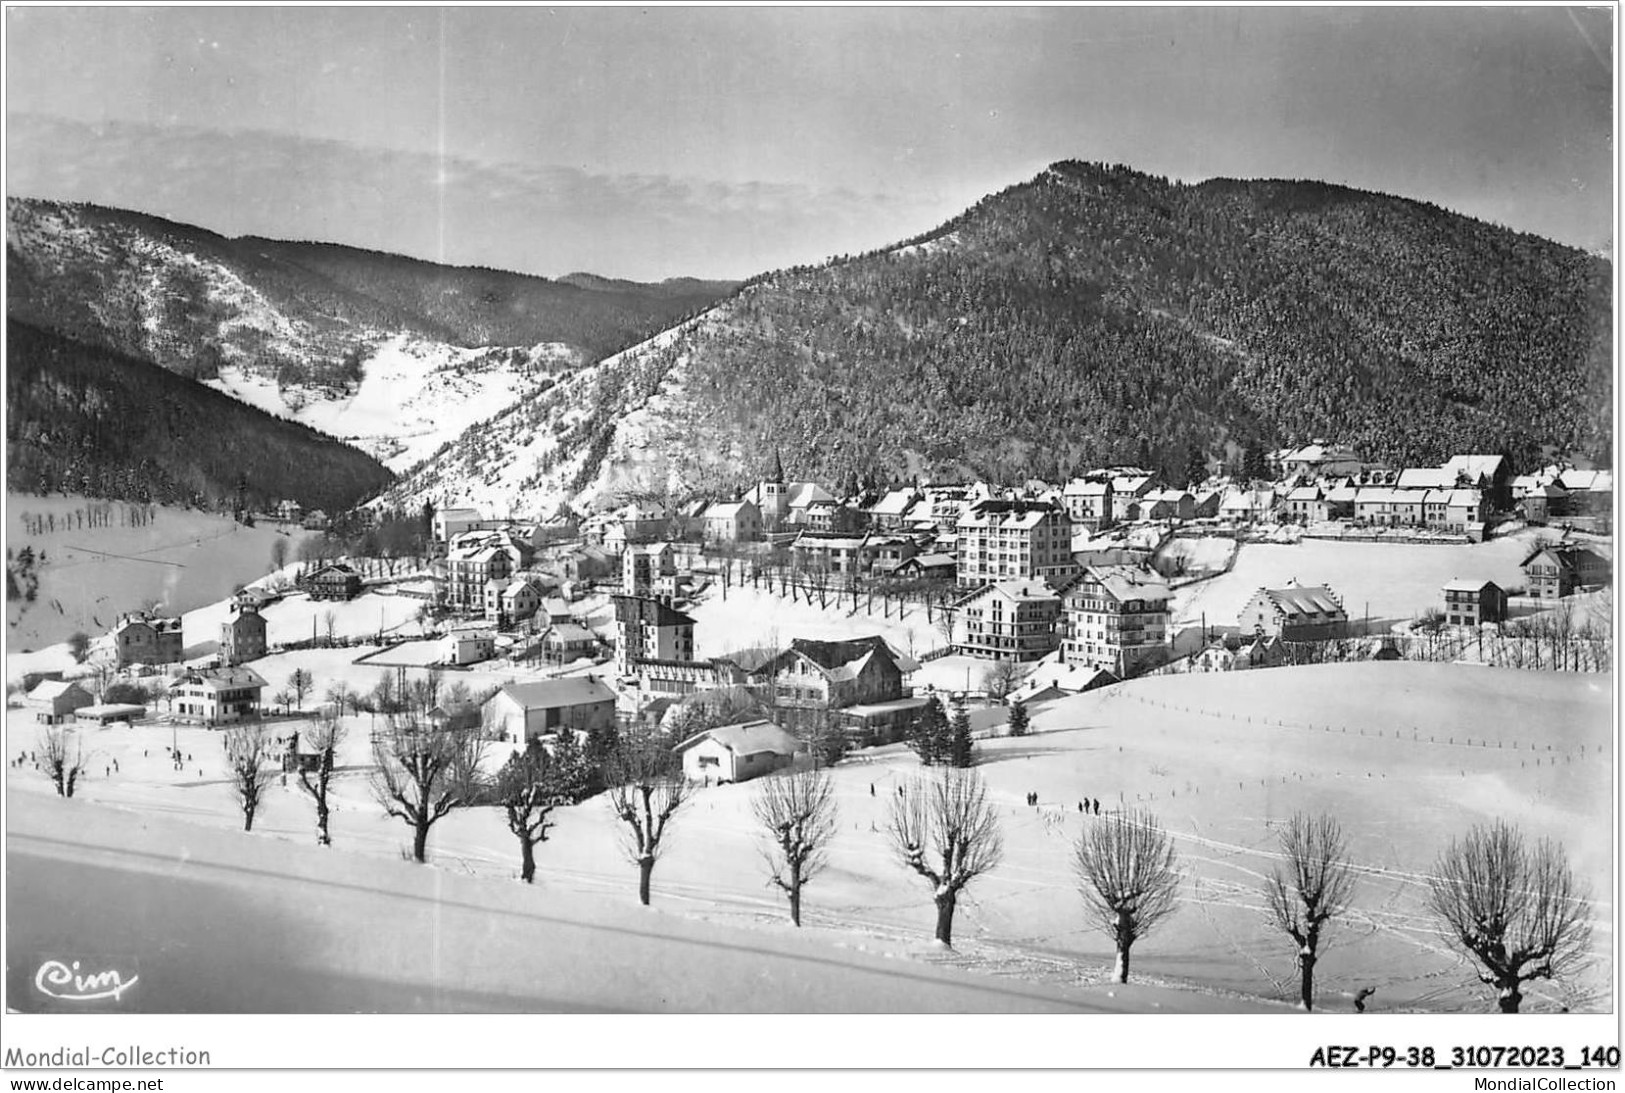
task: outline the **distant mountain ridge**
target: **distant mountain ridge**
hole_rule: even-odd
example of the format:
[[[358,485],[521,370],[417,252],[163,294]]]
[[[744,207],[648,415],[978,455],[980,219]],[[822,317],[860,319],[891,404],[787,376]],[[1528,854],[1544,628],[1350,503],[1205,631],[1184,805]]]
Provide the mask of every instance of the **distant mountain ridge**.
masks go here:
[[[603,397],[564,422],[532,399],[477,427],[397,485],[396,495],[486,496],[496,486],[465,474],[472,452],[502,467],[499,488],[534,492],[539,509],[565,496],[580,503],[642,492],[728,491],[754,479],[777,450],[791,474],[832,483],[922,475],[1060,479],[1091,465],[1145,463],[1182,482],[1193,460],[1239,462],[1243,450],[1326,437],[1354,446],[1368,459],[1433,466],[1453,452],[1505,452],[1526,466],[1546,447],[1608,459],[1612,434],[1611,265],[1593,255],[1410,200],[1309,181],[1219,179],[1189,186],[1117,166],[1063,162],[978,204],[927,234],[870,254],[760,275],[681,330],[603,362],[591,387]]]
[[[285,379],[343,386],[357,379],[357,358],[381,337],[404,332],[465,348],[564,344],[588,361],[646,337],[731,291],[733,283],[678,280],[649,286],[597,278],[589,285],[482,268],[449,266],[335,244],[235,238],[133,211],[8,197],[8,315],[138,356],[194,378],[212,378],[221,363],[248,364]]]

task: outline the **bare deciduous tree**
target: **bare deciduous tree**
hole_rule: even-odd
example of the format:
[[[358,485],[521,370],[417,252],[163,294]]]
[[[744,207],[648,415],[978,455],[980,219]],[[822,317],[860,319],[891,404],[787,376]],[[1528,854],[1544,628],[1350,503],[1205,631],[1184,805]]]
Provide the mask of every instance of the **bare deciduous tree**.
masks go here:
[[[39,752],[44,758],[44,771],[52,781],[59,795],[66,798],[72,798],[79,777],[85,769],[82,741],[78,739],[76,733],[70,738],[70,730],[58,726],[41,731],[38,741]]]
[[[1026,674],[1021,664],[1014,660],[1000,660],[994,662],[985,672],[983,681],[985,689],[990,697],[1001,701],[1012,692]]]
[[[994,808],[987,800],[985,784],[975,771],[944,767],[934,779],[916,779],[891,805],[886,832],[901,863],[932,884],[937,916],[935,936],[941,944],[951,946],[953,918],[959,893],[975,878],[995,868],[1002,858],[1003,846]]]
[[[1074,861],[1087,914],[1114,940],[1116,955],[1114,979],[1122,984],[1128,980],[1131,947],[1174,911],[1180,877],[1171,840],[1150,812],[1115,812],[1085,828],[1075,846]]]
[[[1279,833],[1279,846],[1286,870],[1276,866],[1265,886],[1266,902],[1275,925],[1295,941],[1300,978],[1300,999],[1305,1011],[1313,1008],[1314,970],[1325,925],[1348,909],[1354,888],[1354,877],[1341,827],[1333,817],[1323,814],[1315,816],[1296,812]]]
[[[622,737],[604,761],[603,774],[612,811],[628,828],[623,834],[623,848],[629,860],[639,867],[639,895],[642,905],[649,905],[652,872],[662,850],[668,824],[687,799],[688,787],[676,758],[658,737],[646,733]]]
[[[827,773],[815,769],[785,772],[762,780],[752,801],[753,815],[771,839],[771,846],[763,852],[772,871],[771,882],[785,892],[789,901],[792,922],[800,927],[802,890],[826,865],[828,843],[834,836],[838,812],[830,779]]]
[[[484,743],[476,730],[458,730],[433,725],[411,716],[390,715],[383,730],[374,736],[373,746],[376,768],[371,782],[375,797],[389,815],[399,819],[413,830],[413,858],[420,863],[425,861],[429,834],[433,825],[453,810],[471,805],[478,787],[476,776]]]
[[[225,752],[232,790],[244,815],[244,830],[250,832],[265,789],[277,771],[270,763],[273,751],[273,742],[269,729],[261,723],[234,727],[226,731],[224,737]]]
[[[331,846],[329,826],[330,811],[329,792],[336,764],[336,756],[345,739],[347,732],[342,722],[342,701],[334,710],[324,712],[312,725],[303,738],[308,753],[314,754],[313,769],[309,768],[295,756],[298,767],[298,784],[314,800],[317,817],[318,845]]]
[[[1454,839],[1438,859],[1430,885],[1430,907],[1452,941],[1483,968],[1478,978],[1496,989],[1501,1013],[1518,1013],[1523,997],[1522,984],[1535,979],[1562,980],[1580,971],[1588,958],[1591,935],[1591,893],[1575,878],[1562,846],[1543,838],[1531,850],[1519,829],[1498,820],[1489,827],[1475,826],[1460,840]]]

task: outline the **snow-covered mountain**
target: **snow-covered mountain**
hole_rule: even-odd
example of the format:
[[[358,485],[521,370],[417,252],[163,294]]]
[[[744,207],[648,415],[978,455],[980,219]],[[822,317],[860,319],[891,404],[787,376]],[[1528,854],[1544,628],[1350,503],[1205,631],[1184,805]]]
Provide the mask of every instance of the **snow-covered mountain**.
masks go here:
[[[362,380],[353,388],[337,394],[296,386],[282,386],[254,369],[236,365],[222,367],[216,377],[205,381],[207,385],[275,415],[294,419],[364,450],[397,474],[422,462],[469,427],[495,415],[528,396],[555,383],[580,365],[579,352],[559,342],[527,347],[464,348],[410,334],[393,334],[366,348],[359,360]]]
[[[654,286],[575,273],[559,281],[487,269],[457,268],[335,245],[224,237],[207,230],[125,210],[15,198],[7,200],[8,316],[65,337],[153,363],[266,411],[353,443],[399,473],[430,457],[468,428],[567,381],[588,361],[668,326],[732,290],[729,283],[674,279]]]
[[[488,512],[543,516],[567,504],[579,510],[602,507],[627,496],[672,493],[680,495],[710,487],[720,474],[731,477],[735,454],[672,441],[661,415],[689,405],[682,388],[684,356],[673,348],[715,323],[714,309],[598,363],[555,373],[556,379],[523,396],[506,409],[470,427],[426,462],[405,473],[383,498],[382,504],[414,508],[429,499],[437,504],[470,505]]]

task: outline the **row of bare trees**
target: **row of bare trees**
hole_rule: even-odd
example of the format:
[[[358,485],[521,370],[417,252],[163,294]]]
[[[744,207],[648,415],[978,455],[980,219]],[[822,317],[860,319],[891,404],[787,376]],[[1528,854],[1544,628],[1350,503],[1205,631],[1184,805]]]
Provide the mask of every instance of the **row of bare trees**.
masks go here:
[[[1428,907],[1451,942],[1480,967],[1479,979],[1496,989],[1501,1012],[1518,1013],[1526,982],[1570,979],[1586,964],[1591,936],[1589,894],[1574,875],[1560,846],[1546,839],[1530,846],[1517,829],[1499,820],[1489,827],[1476,827],[1441,853],[1429,882]],[[963,889],[1002,861],[1002,837],[982,779],[971,771],[945,767],[934,778],[917,781],[891,804],[886,833],[900,864],[930,884],[936,909],[935,939],[951,946],[955,911]],[[1125,810],[1086,827],[1073,845],[1073,865],[1087,918],[1113,940],[1115,952],[1114,980],[1127,983],[1133,946],[1177,910],[1181,877],[1172,840],[1152,814]],[[1340,824],[1332,816],[1297,813],[1279,830],[1278,863],[1264,884],[1269,920],[1294,943],[1302,1008],[1313,1009],[1316,966],[1329,926],[1352,906],[1356,874]],[[827,774],[806,770],[766,780],[754,800],[756,820],[774,834],[773,881],[790,897],[792,920],[800,925],[801,889],[823,865],[835,828],[834,803]]]
[[[650,904],[653,875],[676,818],[693,794],[667,738],[648,732],[617,738],[596,755],[565,731],[550,750],[537,743],[512,757],[493,780],[479,776],[485,740],[477,727],[458,729],[410,714],[392,717],[373,736],[371,789],[385,811],[411,829],[413,860],[426,861],[431,828],[454,810],[482,804],[499,806],[520,847],[522,881],[534,881],[536,847],[548,839],[556,809],[584,800],[600,777],[610,809],[622,826],[622,850],[637,870],[640,903]],[[1591,942],[1591,896],[1572,871],[1562,847],[1546,839],[1530,845],[1516,828],[1499,821],[1450,841],[1428,879],[1427,906],[1447,939],[1478,968],[1479,979],[1496,990],[1501,1012],[1518,1012],[1530,980],[1568,980],[1586,966]],[[985,782],[975,770],[945,765],[904,785],[890,803],[884,833],[899,864],[930,886],[937,942],[952,946],[955,912],[966,888],[1001,864],[1004,843]],[[1152,814],[1131,809],[1086,825],[1072,846],[1072,865],[1087,920],[1113,940],[1115,981],[1127,982],[1133,948],[1178,909],[1182,877],[1172,838]],[[1353,905],[1358,873],[1340,824],[1331,816],[1297,813],[1277,832],[1276,865],[1262,887],[1269,921],[1294,944],[1301,1005],[1313,1009],[1316,969],[1329,930]],[[823,872],[839,823],[831,773],[816,768],[785,771],[760,781],[751,802],[772,884],[786,896],[792,922],[801,925],[805,888]],[[329,709],[308,729],[296,760],[298,785],[315,805],[318,844],[331,845],[329,794],[346,731],[338,711]],[[244,725],[226,731],[222,750],[249,831],[265,790],[278,770],[276,739],[264,725]],[[70,797],[85,762],[61,729],[41,734],[44,768],[63,797]]]

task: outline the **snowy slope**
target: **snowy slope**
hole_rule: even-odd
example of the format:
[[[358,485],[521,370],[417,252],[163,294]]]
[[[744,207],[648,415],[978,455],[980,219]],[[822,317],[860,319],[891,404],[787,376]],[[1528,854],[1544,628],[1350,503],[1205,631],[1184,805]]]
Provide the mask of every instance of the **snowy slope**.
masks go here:
[[[469,505],[488,511],[544,516],[566,503],[585,509],[624,491],[682,489],[694,482],[692,471],[712,453],[697,453],[673,438],[655,434],[648,423],[664,408],[679,402],[683,359],[670,351],[681,336],[707,323],[710,311],[600,362],[561,375],[555,384],[539,388],[501,413],[466,430],[453,444],[407,475],[384,497],[384,503],[415,507],[428,498],[444,504]]]
[[[1527,1008],[1598,1010],[1608,999],[1589,993],[1610,982],[1614,962],[1611,677],[1400,662],[1312,667],[1140,680],[1033,708],[1033,736],[982,741],[980,763],[1006,844],[1002,863],[968,889],[960,904],[952,955],[932,949],[930,889],[897,864],[882,835],[889,801],[925,771],[902,746],[861,751],[831,770],[841,815],[827,870],[808,888],[803,938],[1066,988],[1100,985],[1110,964],[1110,940],[1084,920],[1070,865],[1072,843],[1088,822],[1075,809],[1080,796],[1099,797],[1103,808],[1149,807],[1173,835],[1184,879],[1178,913],[1134,948],[1135,979],[1192,987],[1214,999],[1293,997],[1293,945],[1265,923],[1261,885],[1277,860],[1274,826],[1298,809],[1325,810],[1342,820],[1359,877],[1353,909],[1335,925],[1318,974],[1323,1008],[1348,1013],[1355,990],[1373,985],[1375,1010],[1489,1011],[1494,1002],[1439,936],[1425,912],[1426,878],[1442,845],[1474,824],[1505,817],[1532,837],[1556,837],[1597,896],[1595,964],[1574,993],[1537,983]],[[677,816],[654,876],[654,922],[700,918],[772,945],[767,935],[787,936],[784,902],[766,885],[748,784],[701,789]],[[176,729],[155,725],[86,733],[97,763],[74,803],[173,816],[222,831],[241,824],[221,770],[217,733],[181,727],[178,745],[196,761],[178,775],[162,753]],[[249,839],[296,842],[309,855],[340,852],[398,864],[403,826],[384,816],[366,787],[368,718],[352,718],[329,851],[310,845],[311,807],[293,786],[274,785]],[[602,798],[557,813],[558,827],[538,852],[537,892],[604,902],[607,912],[636,905],[636,874],[619,853],[616,821]],[[457,811],[434,828],[430,851],[438,872],[513,883],[518,853],[498,809]],[[44,777],[27,767],[6,772],[9,793],[50,794]],[[28,712],[14,709],[7,720],[14,735],[31,731]],[[356,665],[351,684],[370,687],[378,670]],[[280,683],[291,662],[264,669]],[[318,669],[318,693],[332,680]]]
[[[423,461],[470,426],[495,415],[553,381],[559,371],[574,367],[579,355],[565,344],[547,343],[527,348],[463,348],[407,334],[395,334],[378,343],[362,361],[363,377],[357,389],[324,398],[305,388],[281,387],[273,379],[243,368],[225,368],[208,385],[270,413],[297,421],[357,445],[398,474]]]

